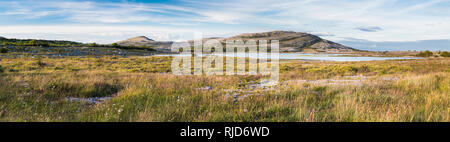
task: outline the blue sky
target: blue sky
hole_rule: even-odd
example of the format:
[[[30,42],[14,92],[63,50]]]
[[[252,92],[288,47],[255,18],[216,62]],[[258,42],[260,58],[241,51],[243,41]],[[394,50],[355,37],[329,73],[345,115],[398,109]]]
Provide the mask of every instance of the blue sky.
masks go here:
[[[154,1],[150,0],[98,0],[94,1],[78,0],[0,0],[0,36],[11,38],[33,38],[71,40],[86,42],[109,43],[135,36],[144,35],[157,40],[182,40],[189,39],[193,32],[201,32],[206,36],[229,36],[241,33],[252,32],[261,32],[275,30],[288,30],[313,33],[327,39],[339,42],[352,40],[376,42],[407,42],[423,40],[431,40],[450,39],[450,0],[314,0],[300,0],[296,1],[288,0],[207,0],[203,1],[189,0]]]

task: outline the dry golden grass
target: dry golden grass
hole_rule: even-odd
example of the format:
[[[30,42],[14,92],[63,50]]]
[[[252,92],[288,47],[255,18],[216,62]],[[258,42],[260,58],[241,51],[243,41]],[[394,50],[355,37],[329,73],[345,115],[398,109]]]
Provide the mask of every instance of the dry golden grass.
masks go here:
[[[450,60],[445,58],[418,60],[406,60],[355,62],[311,62],[299,61],[282,63],[280,85],[273,88],[264,88],[252,87],[262,76],[178,76],[170,74],[170,57],[156,57],[144,58],[138,57],[124,58],[107,56],[99,58],[88,57],[50,58],[2,58],[0,64],[4,71],[0,76],[0,121],[240,121],[274,121],[278,122],[293,121],[407,121],[441,121],[450,122]],[[94,104],[82,101],[71,101],[66,98],[87,98],[112,96],[112,99]],[[345,83],[341,80],[350,80]]]

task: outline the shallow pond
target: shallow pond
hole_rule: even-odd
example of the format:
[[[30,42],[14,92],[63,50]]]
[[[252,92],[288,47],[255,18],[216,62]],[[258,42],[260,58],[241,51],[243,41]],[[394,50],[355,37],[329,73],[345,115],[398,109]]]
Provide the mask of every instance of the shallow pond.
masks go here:
[[[416,57],[374,57],[356,56],[352,56],[349,54],[322,54],[300,53],[280,53],[279,55],[279,59],[286,60],[309,60],[330,61],[366,61],[387,60],[408,59],[422,59],[424,58]],[[208,54],[196,55],[199,56],[228,56],[243,57],[257,58],[261,58],[266,57],[260,54],[254,53],[249,53],[247,54],[243,53],[237,53],[233,55],[223,54]],[[160,54],[158,55],[154,55],[157,56],[191,56],[191,54]]]

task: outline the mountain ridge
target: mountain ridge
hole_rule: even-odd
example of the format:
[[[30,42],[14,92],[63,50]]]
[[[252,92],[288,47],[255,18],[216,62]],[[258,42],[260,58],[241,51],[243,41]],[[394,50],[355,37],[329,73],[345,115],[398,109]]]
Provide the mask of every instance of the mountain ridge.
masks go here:
[[[229,38],[225,38],[225,40],[234,40],[238,39],[247,40],[251,39],[256,40],[279,40],[280,44],[280,52],[299,52],[309,50],[311,49],[317,52],[346,52],[357,51],[355,49],[330,41],[323,39],[318,36],[311,34],[301,32],[287,31],[269,31],[271,32],[253,33],[246,33],[235,36]]]
[[[147,37],[143,36],[138,36],[136,37],[135,37],[120,41],[116,42],[115,43],[122,46],[147,46],[152,47],[158,50],[164,50],[169,51],[171,46],[174,42],[170,41],[156,41]]]
[[[349,47],[324,39],[312,34],[300,32],[288,31],[268,31],[270,32],[252,33],[245,33],[230,37],[226,38],[221,37],[207,38],[201,39],[204,41],[211,39],[215,39],[220,41],[221,43],[225,43],[226,40],[239,40],[237,39],[246,40],[280,40],[280,52],[353,52],[359,50]],[[116,43],[120,45],[124,45],[131,46],[129,45],[138,46],[149,46],[153,47],[158,50],[164,50],[169,51],[172,43],[176,43],[171,41],[156,41],[148,38],[144,36],[140,36],[117,42]],[[193,43],[193,39],[187,42]]]

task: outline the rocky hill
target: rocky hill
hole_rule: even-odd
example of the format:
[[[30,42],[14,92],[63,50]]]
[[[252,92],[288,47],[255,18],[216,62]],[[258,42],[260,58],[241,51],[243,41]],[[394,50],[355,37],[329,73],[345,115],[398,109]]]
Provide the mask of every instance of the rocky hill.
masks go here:
[[[355,51],[355,49],[330,41],[326,40],[314,35],[306,33],[299,32],[285,31],[270,31],[272,32],[256,33],[247,33],[228,38],[222,40],[228,40],[239,39],[246,40],[250,39],[257,40],[280,40],[280,51],[283,52],[302,52],[300,51],[309,52],[350,52]]]
[[[306,33],[289,31],[270,31],[272,32],[254,33],[247,33],[227,38],[208,38],[202,39],[205,41],[209,39],[214,39],[218,40],[223,43],[227,40],[236,40],[240,39],[245,41],[250,39],[257,40],[280,40],[280,51],[283,52],[351,52],[356,51],[355,49],[330,41],[326,40],[314,35]],[[153,40],[143,36],[132,38],[122,41],[116,43],[122,45],[147,46],[153,47],[158,50],[169,50],[171,45],[171,44],[175,42],[162,42]],[[188,41],[192,43],[194,41]]]
[[[170,48],[173,42],[169,41],[168,42],[164,41],[156,41],[152,39],[148,38],[144,36],[140,36],[136,37],[121,41],[115,43],[119,44],[117,45],[128,46],[143,46],[152,47],[158,50],[170,50]]]

